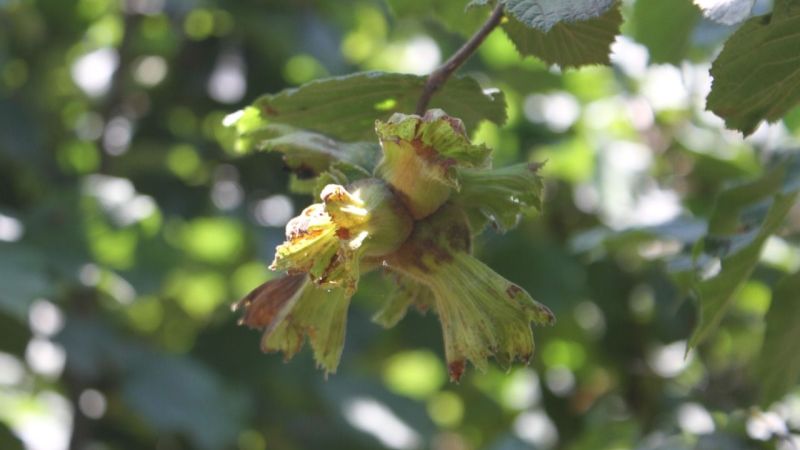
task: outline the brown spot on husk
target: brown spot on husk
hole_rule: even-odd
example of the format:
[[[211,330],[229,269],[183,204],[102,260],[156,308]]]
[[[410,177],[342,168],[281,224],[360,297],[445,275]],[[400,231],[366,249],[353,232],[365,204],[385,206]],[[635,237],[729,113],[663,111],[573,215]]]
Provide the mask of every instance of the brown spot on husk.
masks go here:
[[[447,233],[447,240],[451,250],[469,252],[470,250],[472,239],[470,229],[462,224],[457,223],[449,227]]]
[[[346,228],[339,228],[336,230],[336,234],[339,239],[345,240],[349,240],[351,236],[351,235],[350,231]]]
[[[341,262],[341,257],[340,252],[336,252],[331,258],[326,267],[320,276],[316,281],[318,284],[325,283],[329,281],[330,277],[334,271]]]
[[[448,371],[451,381],[455,382],[459,382],[464,372],[465,368],[465,362],[462,358],[462,360],[453,361],[448,364]]]
[[[455,254],[462,252],[469,253],[471,248],[472,236],[468,225],[463,221],[463,217],[447,215],[445,219],[436,216],[442,213],[437,212],[428,219],[414,224],[414,230],[404,244],[395,252],[386,258],[392,266],[398,266],[426,272],[434,270],[436,265],[440,265],[452,262]]]
[[[309,230],[312,220],[313,219],[326,214],[322,208],[318,208],[308,207],[298,216],[292,219],[287,223],[285,232],[286,236],[286,239],[294,243],[299,240],[306,238],[313,238],[323,233],[322,229]]]
[[[537,304],[537,308],[542,315],[547,319],[541,324],[548,325],[553,325],[556,321],[556,317],[554,313],[546,306],[541,304]]]
[[[265,103],[261,105],[261,110],[263,115],[268,116],[275,116],[279,114],[278,110],[277,110],[269,104]]]
[[[344,188],[336,186],[335,189],[328,191],[326,195],[322,199],[325,203],[337,201],[336,202],[344,201],[347,197],[347,193]],[[332,186],[328,186],[324,192],[328,190]]]
[[[518,294],[522,292],[522,289],[518,286],[514,284],[510,284],[506,289],[506,294],[507,294],[509,298],[514,299]]]
[[[415,152],[420,158],[434,166],[438,167],[442,174],[446,173],[451,167],[457,165],[457,161],[455,159],[443,157],[436,149],[426,144],[418,137],[417,137],[412,140],[408,141],[411,145]]]

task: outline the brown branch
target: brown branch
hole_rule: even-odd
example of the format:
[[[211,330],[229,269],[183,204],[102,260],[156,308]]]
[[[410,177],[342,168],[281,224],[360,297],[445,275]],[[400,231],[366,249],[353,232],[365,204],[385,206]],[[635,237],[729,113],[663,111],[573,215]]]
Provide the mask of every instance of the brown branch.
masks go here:
[[[424,114],[432,97],[444,84],[448,79],[462,64],[466,62],[482,43],[486,38],[501,22],[503,15],[503,6],[499,2],[488,19],[476,33],[457,51],[443,64],[431,73],[425,85],[416,107],[416,114],[420,115]]]

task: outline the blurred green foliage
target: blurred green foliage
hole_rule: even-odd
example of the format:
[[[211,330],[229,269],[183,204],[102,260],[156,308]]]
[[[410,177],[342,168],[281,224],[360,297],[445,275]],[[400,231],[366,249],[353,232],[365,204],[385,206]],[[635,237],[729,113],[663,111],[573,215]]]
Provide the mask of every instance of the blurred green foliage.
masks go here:
[[[546,160],[544,211],[524,218],[519,227],[502,235],[486,232],[475,251],[487,264],[553,309],[559,325],[537,331],[537,352],[529,367],[468,373],[459,385],[447,383],[439,326],[434,316],[412,313],[389,332],[370,322],[393,286],[378,273],[366,277],[349,313],[346,348],[337,374],[325,379],[306,349],[290,363],[259,352],[258,335],[238,326],[228,306],[272,275],[266,268],[283,236],[283,224],[312,200],[286,188],[303,182],[287,171],[279,153],[233,153],[220,144],[230,138],[222,119],[261,96],[323,77],[372,70],[424,75],[454,51],[485,17],[488,10],[474,7],[461,17],[465,1],[290,0],[0,0],[0,449],[368,449],[507,450],[556,448],[574,450],[791,449],[800,441],[800,390],[797,385],[797,271],[800,267],[800,215],[793,205],[797,177],[773,178],[771,170],[788,171],[800,132],[800,108],[772,125],[762,125],[747,139],[725,129],[721,119],[704,110],[710,61],[735,28],[706,20],[689,0],[622,1],[623,36],[617,38],[610,65],[562,71],[532,57],[521,59],[506,32],[496,29],[462,71],[485,88],[500,88],[507,106],[505,124],[473,120],[472,138],[495,149],[496,166]],[[711,291],[725,310],[699,346],[685,354],[692,331],[700,321],[693,295],[713,283],[724,285]],[[382,115],[415,103],[412,97],[369,103]],[[299,125],[314,124],[315,118],[298,115]],[[312,128],[325,132],[337,124],[326,122]],[[766,2],[757,2],[755,13],[768,13]],[[779,207],[787,219],[770,221]]]

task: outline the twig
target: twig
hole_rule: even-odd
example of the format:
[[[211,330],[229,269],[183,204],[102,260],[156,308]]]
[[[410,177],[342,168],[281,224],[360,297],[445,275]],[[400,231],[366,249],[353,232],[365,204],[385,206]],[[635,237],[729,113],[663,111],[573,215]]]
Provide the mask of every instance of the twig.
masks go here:
[[[491,32],[495,28],[499,25],[503,16],[503,6],[499,2],[488,19],[476,33],[457,51],[443,64],[431,73],[425,85],[416,107],[416,114],[420,115],[424,114],[431,99],[437,90],[441,88],[450,76],[472,55]]]

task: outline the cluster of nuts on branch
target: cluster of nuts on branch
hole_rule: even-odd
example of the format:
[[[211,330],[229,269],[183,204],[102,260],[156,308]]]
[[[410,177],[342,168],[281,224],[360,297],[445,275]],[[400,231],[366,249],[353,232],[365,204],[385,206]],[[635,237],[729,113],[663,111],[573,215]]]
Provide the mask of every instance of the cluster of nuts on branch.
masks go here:
[[[383,155],[372,173],[363,169],[351,170],[348,176],[336,166],[336,158],[328,158],[328,170],[320,174],[318,191],[321,202],[310,205],[286,225],[286,242],[278,247],[271,269],[286,273],[256,288],[235,306],[244,310],[241,323],[263,331],[262,348],[266,351],[281,351],[288,359],[300,350],[307,336],[318,364],[328,372],[336,371],[344,343],[347,309],[362,274],[377,269],[392,273],[396,285],[374,320],[387,328],[397,323],[411,306],[436,312],[441,323],[450,377],[456,381],[461,377],[467,361],[484,370],[491,355],[504,367],[517,360],[528,361],[535,347],[529,323],[544,325],[554,323],[553,313],[517,285],[508,281],[471,255],[472,237],[490,223],[503,230],[514,226],[523,210],[540,206],[541,181],[536,174],[538,165],[522,164],[499,169],[490,168],[490,148],[470,143],[461,121],[438,110],[429,110],[424,116],[395,114],[388,121],[375,124]],[[283,149],[289,158],[292,149]]]

